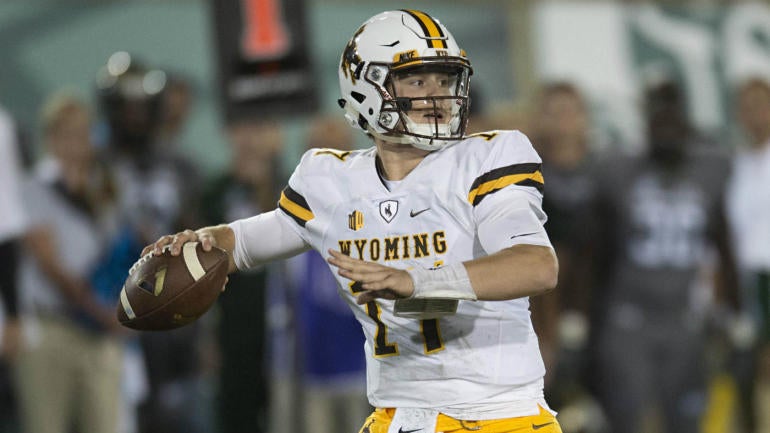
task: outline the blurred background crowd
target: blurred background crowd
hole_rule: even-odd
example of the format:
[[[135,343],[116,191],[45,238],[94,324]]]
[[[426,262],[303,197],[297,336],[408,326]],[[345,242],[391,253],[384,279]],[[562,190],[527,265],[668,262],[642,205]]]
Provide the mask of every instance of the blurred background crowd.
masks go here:
[[[301,152],[314,146],[353,150],[370,144],[346,124],[337,106],[339,54],[359,24],[379,11],[400,7],[424,9],[451,29],[473,64],[471,132],[517,128],[527,133],[544,160],[546,227],[561,263],[558,290],[530,301],[547,368],[546,395],[567,433],[719,432],[770,433],[770,4],[738,1],[411,1],[400,6],[384,0],[191,0],[39,1],[5,0],[0,9],[0,432],[17,433],[292,433],[357,432],[367,414],[361,328],[336,294],[337,288],[322,258],[314,252],[233,276],[215,307],[196,323],[172,332],[138,334],[115,322],[116,295],[142,246],[169,232],[235,220],[272,209]]]

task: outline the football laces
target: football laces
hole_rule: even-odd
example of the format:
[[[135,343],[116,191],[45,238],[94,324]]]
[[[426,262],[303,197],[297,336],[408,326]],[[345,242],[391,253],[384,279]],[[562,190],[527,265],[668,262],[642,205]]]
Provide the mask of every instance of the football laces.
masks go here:
[[[131,275],[142,265],[148,261],[153,255],[153,251],[150,251],[134,263],[129,270],[128,274]],[[163,255],[171,249],[171,244],[170,244],[163,247],[161,251],[162,251]]]

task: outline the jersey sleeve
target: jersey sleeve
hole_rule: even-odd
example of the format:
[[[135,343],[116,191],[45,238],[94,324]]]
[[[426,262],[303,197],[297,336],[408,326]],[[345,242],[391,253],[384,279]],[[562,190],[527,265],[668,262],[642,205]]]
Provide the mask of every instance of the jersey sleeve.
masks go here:
[[[468,190],[468,201],[472,206],[478,229],[478,239],[483,249],[490,254],[518,244],[525,244],[552,247],[544,226],[547,218],[542,206],[544,180],[541,171],[541,159],[526,136],[518,131],[501,132],[490,140],[488,155]]]
[[[329,219],[329,213],[336,204],[348,200],[348,195],[345,188],[345,180],[339,175],[349,168],[351,151],[343,151],[331,149],[315,148],[309,150],[304,154],[281,194],[278,203],[278,215],[291,223],[290,226],[310,245],[317,247],[322,241]]]
[[[229,224],[235,236],[235,247],[232,253],[236,265],[239,270],[244,270],[254,268],[272,260],[290,257],[306,251],[309,247],[295,231],[290,228],[291,222],[285,220],[278,215],[280,211],[274,210],[248,218],[235,221]]]
[[[228,223],[235,236],[235,245],[232,253],[236,266],[240,270],[255,268],[269,261],[290,257],[305,251],[310,248],[310,237],[306,228],[307,224],[315,218],[314,214],[304,196],[305,188],[302,179],[304,170],[303,163],[307,157],[306,153],[290,178],[288,184],[281,193],[275,210]]]
[[[290,178],[286,186],[282,191],[278,203],[278,209],[277,214],[288,222],[290,227],[309,244],[311,243],[310,235],[307,228],[308,223],[315,219],[315,215],[306,197],[313,192],[306,185],[304,177],[307,170],[306,166],[312,154],[312,150],[305,153]]]

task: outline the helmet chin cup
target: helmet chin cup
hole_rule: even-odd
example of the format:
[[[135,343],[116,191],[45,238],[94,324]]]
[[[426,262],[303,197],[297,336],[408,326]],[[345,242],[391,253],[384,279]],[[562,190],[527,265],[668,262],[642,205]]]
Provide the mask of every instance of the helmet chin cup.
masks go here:
[[[440,148],[452,142],[457,141],[457,139],[450,139],[450,125],[446,124],[419,124],[414,122],[409,119],[407,123],[409,124],[409,130],[413,131],[414,135],[405,136],[411,145],[419,149],[432,151]]]
[[[459,139],[449,137],[450,125],[444,124],[419,124],[408,118],[405,122],[412,133],[408,134],[398,132],[390,134],[383,134],[370,128],[368,130],[369,133],[385,142],[403,144],[408,144],[418,149],[429,151],[434,151],[454,142],[459,141]]]

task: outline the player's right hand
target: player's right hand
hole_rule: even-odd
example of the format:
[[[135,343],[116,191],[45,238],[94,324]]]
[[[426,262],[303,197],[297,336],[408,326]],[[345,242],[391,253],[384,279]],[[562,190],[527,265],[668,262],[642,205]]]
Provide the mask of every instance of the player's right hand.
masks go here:
[[[167,246],[170,250],[171,254],[175,256],[180,254],[183,245],[188,242],[194,242],[199,240],[198,234],[192,230],[189,229],[173,234],[161,236],[156,242],[145,247],[141,253],[141,257],[151,252],[156,256],[161,255]]]

